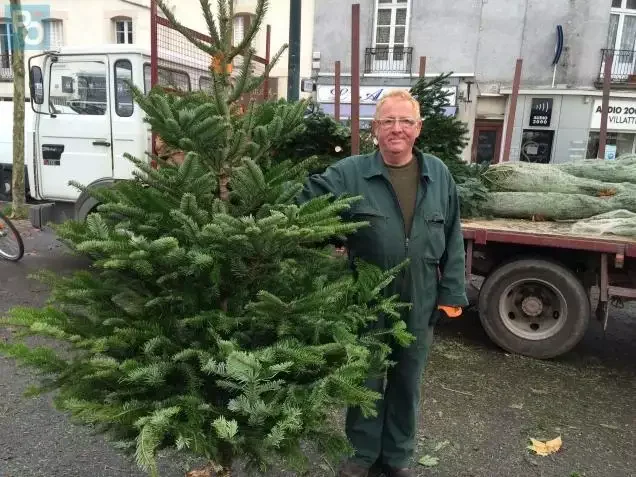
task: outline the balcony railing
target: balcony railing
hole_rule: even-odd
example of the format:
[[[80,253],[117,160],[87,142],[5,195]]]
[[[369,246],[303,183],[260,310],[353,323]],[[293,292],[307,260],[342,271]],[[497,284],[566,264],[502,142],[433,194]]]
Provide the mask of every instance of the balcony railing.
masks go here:
[[[0,52],[0,81],[13,81],[12,58],[8,53]]]
[[[605,68],[606,60],[613,56],[612,60],[610,81],[614,85],[632,86],[636,88],[636,51],[632,50],[625,50],[603,49],[601,56],[601,62],[598,80],[599,85],[603,83],[605,75]]]
[[[376,47],[374,48],[366,48],[365,55],[365,65],[364,72],[368,74],[373,73],[400,74],[411,74],[413,47]]]

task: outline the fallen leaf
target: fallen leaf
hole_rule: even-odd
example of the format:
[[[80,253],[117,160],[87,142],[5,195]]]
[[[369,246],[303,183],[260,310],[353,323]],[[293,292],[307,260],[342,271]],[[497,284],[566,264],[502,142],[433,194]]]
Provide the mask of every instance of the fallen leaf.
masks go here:
[[[434,452],[438,452],[442,449],[446,447],[450,444],[450,441],[446,440],[437,444],[434,449]]]
[[[211,463],[204,467],[204,468],[192,470],[186,473],[186,477],[212,477],[216,476],[218,472],[222,470],[222,467],[218,466],[213,463]]]
[[[425,455],[419,459],[418,463],[423,466],[428,467],[434,467],[438,465],[439,461],[438,457],[434,457],[429,455]]]
[[[562,445],[562,440],[560,436],[552,440],[544,442],[531,438],[530,439],[532,443],[528,448],[533,451],[538,455],[543,456],[547,456],[557,452],[561,449]]]
[[[601,423],[600,426],[605,428],[615,430],[619,430],[619,427],[614,425],[607,424]]]
[[[549,391],[537,389],[531,388],[531,392],[535,393],[533,394],[543,395],[547,395]]]

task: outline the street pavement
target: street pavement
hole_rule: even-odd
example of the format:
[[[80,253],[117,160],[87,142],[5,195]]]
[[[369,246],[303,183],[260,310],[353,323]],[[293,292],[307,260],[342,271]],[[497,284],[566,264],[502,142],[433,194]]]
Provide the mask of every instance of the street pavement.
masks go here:
[[[417,442],[416,460],[425,457],[430,466],[418,466],[418,475],[458,477],[636,477],[636,410],[636,306],[627,305],[622,309],[612,309],[608,332],[604,334],[597,323],[593,323],[583,342],[571,353],[552,361],[539,361],[507,354],[494,346],[485,335],[475,314],[469,311],[462,320],[445,320],[438,327],[436,341],[424,379],[420,429]],[[73,425],[68,416],[53,409],[52,396],[24,397],[23,392],[36,382],[31,371],[17,366],[13,360],[0,357],[0,477],[100,477],[143,476],[132,459],[120,453],[89,427]],[[27,277],[30,273],[43,269],[64,273],[87,266],[85,259],[71,255],[51,232],[32,229],[26,222],[19,222],[27,252],[20,263],[0,262],[0,315],[15,306],[42,306],[49,295],[45,286]],[[564,445],[560,452],[548,457],[537,456],[527,450],[530,437],[546,440],[561,436]],[[167,455],[160,459],[162,476],[180,476],[195,464]],[[313,464],[309,476],[333,476],[333,469],[320,458],[310,454]],[[280,468],[267,474],[271,476],[293,475]],[[0,339],[8,339],[11,331],[0,327]],[[235,475],[245,475],[240,469]]]

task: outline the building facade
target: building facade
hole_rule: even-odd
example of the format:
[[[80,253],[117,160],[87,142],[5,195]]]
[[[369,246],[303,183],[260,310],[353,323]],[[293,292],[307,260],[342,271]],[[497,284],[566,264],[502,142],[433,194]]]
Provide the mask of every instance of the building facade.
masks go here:
[[[36,21],[41,24],[43,34],[51,50],[61,46],[97,46],[118,43],[134,44],[146,48],[150,52],[151,35],[150,28],[150,0],[22,0],[23,7],[45,12]],[[271,25],[271,55],[275,53],[283,43],[287,43],[289,31],[289,0],[272,0],[261,29],[255,41],[256,54],[262,57],[266,55],[266,25]],[[12,26],[8,13],[9,0],[3,0],[0,4],[0,98],[11,99],[13,92],[13,71],[11,66]],[[177,19],[186,26],[207,35],[207,26],[204,20],[199,0],[167,0]],[[301,76],[309,77],[311,65],[311,45],[314,0],[302,0]],[[253,19],[257,4],[257,0],[234,0],[234,42],[240,41]],[[288,57],[286,52],[270,74],[270,88],[279,96],[285,97],[287,90],[287,67]],[[24,55],[27,62],[30,56],[41,53],[41,50],[27,50]],[[217,2],[210,2],[215,9]]]
[[[449,86],[454,93],[449,111],[467,124],[470,131],[469,144],[464,153],[464,160],[478,162],[496,162],[502,160],[519,160],[556,163],[595,156],[597,152],[604,59],[609,52],[615,53],[611,71],[611,104],[607,156],[634,151],[636,134],[636,93],[636,51],[636,0],[419,0],[359,0],[361,13],[360,32],[361,60],[361,117],[366,122],[372,117],[377,99],[389,88],[408,88],[418,80],[420,56],[426,56],[426,77],[452,72]],[[315,5],[314,44],[314,76],[317,83],[317,98],[328,112],[333,106],[334,63],[342,61],[343,115],[347,115],[347,86],[350,82],[351,32],[351,5],[357,2],[340,0],[322,0]],[[505,159],[503,148],[516,61],[522,58],[521,85],[516,110],[510,153]]]

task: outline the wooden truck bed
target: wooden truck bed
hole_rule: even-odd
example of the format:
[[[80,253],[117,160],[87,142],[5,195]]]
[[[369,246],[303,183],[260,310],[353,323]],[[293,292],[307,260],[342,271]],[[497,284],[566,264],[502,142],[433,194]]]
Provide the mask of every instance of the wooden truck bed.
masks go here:
[[[625,257],[636,257],[636,237],[625,237],[610,235],[593,235],[575,234],[570,231],[571,223],[563,222],[518,220],[512,219],[494,219],[490,220],[462,220],[462,226],[464,237],[478,245],[484,245],[491,242],[518,245],[538,246],[623,255]]]

